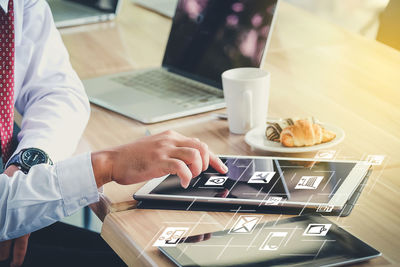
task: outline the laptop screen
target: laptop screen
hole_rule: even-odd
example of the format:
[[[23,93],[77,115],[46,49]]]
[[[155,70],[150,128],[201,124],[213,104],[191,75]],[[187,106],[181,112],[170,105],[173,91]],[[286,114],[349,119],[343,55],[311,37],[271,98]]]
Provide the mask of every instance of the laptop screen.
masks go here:
[[[239,67],[260,67],[267,44],[277,0],[180,0],[177,7],[163,61],[163,66],[173,71],[210,85],[222,88],[221,74],[226,70]]]
[[[118,0],[70,0],[71,2],[75,2],[83,5],[97,9],[101,11],[112,13],[115,13],[117,8]]]

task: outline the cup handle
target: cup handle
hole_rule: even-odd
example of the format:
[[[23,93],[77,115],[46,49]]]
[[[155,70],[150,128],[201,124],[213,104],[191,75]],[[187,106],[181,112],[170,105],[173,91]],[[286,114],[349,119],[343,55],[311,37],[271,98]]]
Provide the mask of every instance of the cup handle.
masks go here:
[[[248,115],[247,120],[244,120],[243,128],[246,129],[248,124],[248,126],[250,130],[253,126],[253,122],[252,107],[252,92],[248,90],[246,90],[243,94],[243,98],[245,105],[245,111]]]

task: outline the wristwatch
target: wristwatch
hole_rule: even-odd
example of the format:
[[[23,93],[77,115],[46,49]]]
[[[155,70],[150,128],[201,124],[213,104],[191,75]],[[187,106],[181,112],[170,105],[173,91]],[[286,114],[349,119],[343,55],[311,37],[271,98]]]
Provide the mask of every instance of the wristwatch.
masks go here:
[[[23,149],[18,153],[13,156],[8,162],[5,168],[9,167],[11,165],[15,165],[19,167],[21,171],[25,173],[25,174],[28,173],[31,167],[38,164],[47,164],[52,165],[53,163],[47,154],[43,150],[36,148],[26,148],[28,149]]]

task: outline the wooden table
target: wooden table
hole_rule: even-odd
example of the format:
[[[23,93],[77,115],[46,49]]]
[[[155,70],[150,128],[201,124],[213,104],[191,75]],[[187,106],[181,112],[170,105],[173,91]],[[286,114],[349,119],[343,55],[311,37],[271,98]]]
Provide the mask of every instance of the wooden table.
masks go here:
[[[368,40],[339,28],[282,1],[264,68],[271,72],[272,78],[269,108],[269,117],[314,116],[322,121],[337,125],[346,131],[346,139],[335,148],[338,159],[363,159],[369,154],[385,155],[385,162],[380,166],[376,166],[353,212],[348,218],[331,218],[346,229],[382,252],[384,257],[370,261],[367,265],[400,264],[400,210],[399,206],[400,180],[400,64],[400,52],[375,41]],[[171,23],[169,19],[134,5],[126,0],[117,21],[63,29],[62,35],[71,55],[71,61],[81,78],[86,78],[111,73],[160,65]],[[218,212],[143,210],[135,209],[136,202],[131,197],[142,184],[123,186],[111,183],[104,186],[101,202],[91,207],[104,222],[102,236],[128,265],[142,266],[147,265],[173,266],[156,248],[149,245],[157,233],[172,222],[184,222],[198,234],[228,228],[239,214]],[[275,153],[254,151],[245,143],[243,136],[229,133],[227,122],[214,118],[211,112],[151,125],[145,125],[92,104],[92,115],[77,152],[100,149],[129,142],[144,136],[146,128],[154,134],[170,128],[188,136],[197,137],[206,142],[213,151],[220,154],[255,155],[279,155]],[[313,157],[314,153],[295,154],[296,157]],[[264,219],[272,220],[284,216],[264,215]]]

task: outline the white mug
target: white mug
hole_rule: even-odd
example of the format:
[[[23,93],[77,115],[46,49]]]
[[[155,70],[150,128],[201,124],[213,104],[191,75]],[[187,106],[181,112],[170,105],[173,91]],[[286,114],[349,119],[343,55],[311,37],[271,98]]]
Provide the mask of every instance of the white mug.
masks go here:
[[[224,97],[227,105],[228,121],[230,132],[237,134],[243,134],[255,127],[263,125],[266,123],[268,108],[270,81],[270,75],[267,71],[257,68],[237,68],[228,70],[222,73],[222,78]]]

